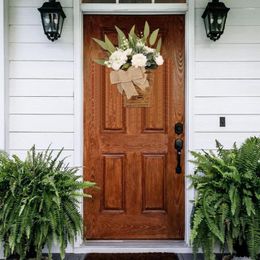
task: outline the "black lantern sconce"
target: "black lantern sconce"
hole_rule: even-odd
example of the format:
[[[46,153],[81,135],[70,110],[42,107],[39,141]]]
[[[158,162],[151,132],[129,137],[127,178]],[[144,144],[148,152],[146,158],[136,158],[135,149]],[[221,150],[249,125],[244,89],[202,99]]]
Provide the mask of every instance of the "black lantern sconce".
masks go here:
[[[226,7],[224,3],[220,2],[218,1],[220,0],[212,0],[212,2],[208,3],[208,4],[202,16],[203,17],[205,26],[207,37],[214,41],[218,40],[223,33],[225,28],[226,21],[227,15],[230,9]]]
[[[41,14],[41,18],[44,31],[45,34],[49,40],[54,41],[60,38],[62,31],[64,20],[66,17],[61,5],[60,2],[56,2],[56,0],[49,0],[49,2],[45,2],[42,7],[38,9]]]

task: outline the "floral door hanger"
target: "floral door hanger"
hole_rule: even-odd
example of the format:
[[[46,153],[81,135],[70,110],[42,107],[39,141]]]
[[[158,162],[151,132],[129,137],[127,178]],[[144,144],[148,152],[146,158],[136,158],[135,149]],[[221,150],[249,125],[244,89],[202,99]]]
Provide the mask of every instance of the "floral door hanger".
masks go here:
[[[127,38],[122,30],[115,26],[118,36],[118,45],[114,46],[113,44],[105,34],[104,41],[94,38],[93,39],[100,47],[106,51],[107,55],[107,59],[94,61],[98,63],[112,69],[110,73],[110,79],[112,84],[116,84],[119,92],[125,96],[125,106],[142,107],[150,106],[149,99],[152,83],[152,76],[151,71],[162,65],[164,62],[163,58],[160,53],[161,45],[162,41],[161,38],[158,39],[159,28],[150,33],[150,28],[148,22],[145,22],[144,31],[138,35],[135,32],[135,24],[131,29]]]

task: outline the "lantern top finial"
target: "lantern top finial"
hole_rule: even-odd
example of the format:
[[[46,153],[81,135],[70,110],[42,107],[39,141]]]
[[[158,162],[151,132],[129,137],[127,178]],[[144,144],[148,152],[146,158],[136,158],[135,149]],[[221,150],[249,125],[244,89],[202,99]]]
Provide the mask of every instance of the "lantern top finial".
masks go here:
[[[202,16],[202,18],[205,18],[209,12],[220,12],[218,11],[229,13],[227,12],[231,9],[229,8],[227,8],[223,2],[219,2],[219,0],[212,0],[212,2],[209,2]]]

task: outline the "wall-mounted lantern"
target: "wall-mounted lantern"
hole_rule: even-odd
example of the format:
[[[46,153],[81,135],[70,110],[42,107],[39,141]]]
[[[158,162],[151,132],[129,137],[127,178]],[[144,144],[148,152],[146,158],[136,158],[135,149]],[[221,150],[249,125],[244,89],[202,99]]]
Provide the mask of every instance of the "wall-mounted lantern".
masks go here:
[[[203,17],[205,26],[207,37],[214,41],[218,40],[223,33],[225,28],[226,21],[227,15],[230,9],[226,7],[224,3],[220,2],[218,1],[220,0],[212,0],[212,2],[208,3],[208,4],[202,16]]]
[[[64,20],[66,17],[61,5],[60,2],[56,2],[56,0],[49,0],[49,2],[45,2],[42,7],[38,9],[41,14],[41,18],[44,31],[45,34],[49,40],[54,41],[60,38],[63,26]]]

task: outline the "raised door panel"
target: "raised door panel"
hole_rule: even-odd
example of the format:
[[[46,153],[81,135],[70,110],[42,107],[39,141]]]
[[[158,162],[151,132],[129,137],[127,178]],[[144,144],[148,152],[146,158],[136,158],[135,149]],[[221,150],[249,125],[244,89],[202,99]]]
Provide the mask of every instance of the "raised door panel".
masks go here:
[[[152,211],[150,212],[158,211],[162,213],[166,213],[166,196],[167,192],[166,185],[166,158],[165,154],[142,154],[142,181],[143,185],[142,186],[143,200],[142,205],[143,203],[143,213],[147,212]]]
[[[116,211],[120,212],[124,211],[125,205],[125,154],[103,154],[103,185],[102,190],[103,200],[102,211],[111,211],[115,212]]]
[[[156,70],[151,72],[152,76],[151,77],[152,85],[151,83],[152,91],[152,95],[151,107],[147,108],[143,111],[143,132],[166,132],[167,121],[167,92],[168,88],[166,74],[167,61],[164,66],[160,67]]]
[[[123,106],[123,101],[122,96],[117,90],[116,86],[110,84],[109,77],[110,70],[104,67],[102,67],[102,71],[103,81],[106,84],[103,84],[101,88],[102,98],[103,99],[101,104],[102,106],[102,130],[106,132],[124,132],[126,129],[126,114],[125,109]]]

